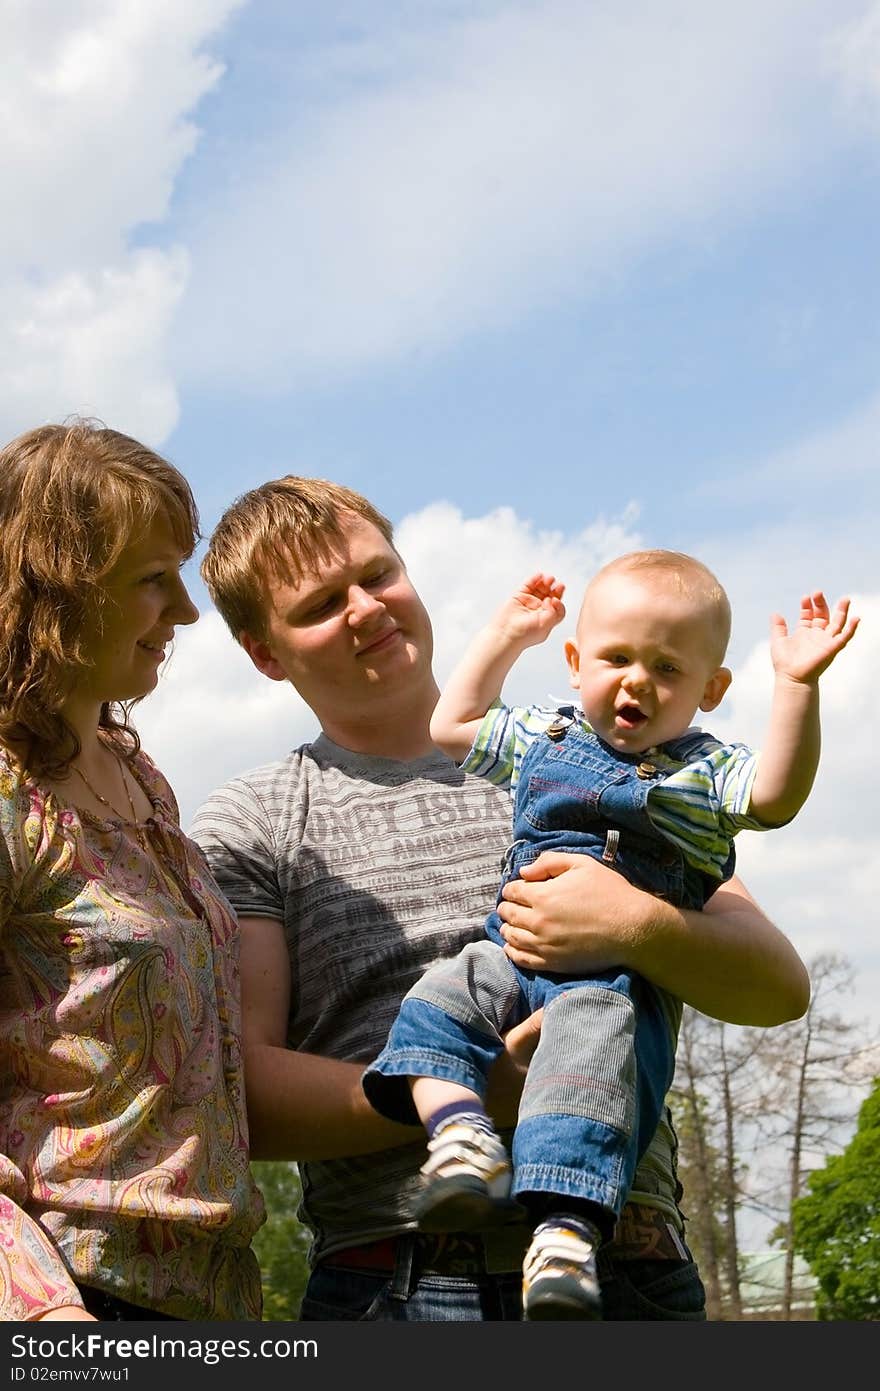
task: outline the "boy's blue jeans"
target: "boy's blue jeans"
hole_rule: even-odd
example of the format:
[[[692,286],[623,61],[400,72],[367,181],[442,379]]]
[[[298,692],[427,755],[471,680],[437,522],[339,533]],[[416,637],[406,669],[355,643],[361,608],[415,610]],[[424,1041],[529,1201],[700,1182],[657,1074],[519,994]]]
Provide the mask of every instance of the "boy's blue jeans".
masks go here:
[[[500,1032],[541,1006],[545,1010],[540,1040],[527,1072],[513,1144],[514,1194],[547,1193],[592,1201],[618,1217],[631,1185],[637,1162],[655,1131],[673,1071],[675,1049],[663,1009],[653,988],[632,972],[615,970],[594,977],[569,979],[517,969],[504,953],[491,918],[486,930],[496,939],[469,944],[454,960],[437,963],[405,997],[383,1052],[363,1077],[366,1093],[378,1110],[406,1121],[415,1118],[406,1078],[428,1076],[454,1081],[485,1097],[489,1071],[504,1047]]]

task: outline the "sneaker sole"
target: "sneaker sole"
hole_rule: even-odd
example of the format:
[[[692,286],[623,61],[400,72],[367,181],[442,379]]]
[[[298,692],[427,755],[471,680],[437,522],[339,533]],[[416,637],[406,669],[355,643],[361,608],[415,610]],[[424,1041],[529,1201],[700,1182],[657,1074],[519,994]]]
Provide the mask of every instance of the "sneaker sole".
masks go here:
[[[580,1294],[568,1293],[562,1288],[547,1288],[543,1290],[533,1288],[524,1301],[523,1312],[523,1321],[596,1321],[602,1319],[602,1307],[598,1301],[586,1302]],[[554,1286],[558,1286],[559,1281],[554,1279]]]
[[[433,1179],[429,1189],[416,1203],[416,1215],[420,1231],[436,1234],[484,1230],[524,1219],[526,1214],[522,1206],[511,1198],[492,1198],[485,1185],[476,1179],[465,1181],[461,1175],[447,1180]]]

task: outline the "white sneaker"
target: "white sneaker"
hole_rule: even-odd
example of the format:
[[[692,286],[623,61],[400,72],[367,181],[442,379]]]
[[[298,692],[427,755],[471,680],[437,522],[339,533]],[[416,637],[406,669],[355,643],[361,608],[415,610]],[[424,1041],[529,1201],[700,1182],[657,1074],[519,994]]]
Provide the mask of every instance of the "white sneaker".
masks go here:
[[[462,1119],[452,1119],[438,1130],[428,1144],[429,1158],[421,1169],[425,1187],[415,1205],[420,1229],[429,1232],[444,1232],[477,1230],[508,1221],[522,1211],[518,1203],[509,1201],[512,1168],[504,1145],[495,1133]]]
[[[602,1304],[596,1262],[600,1234],[589,1224],[576,1219],[552,1218],[537,1226],[523,1265],[523,1320],[596,1320],[602,1318]]]

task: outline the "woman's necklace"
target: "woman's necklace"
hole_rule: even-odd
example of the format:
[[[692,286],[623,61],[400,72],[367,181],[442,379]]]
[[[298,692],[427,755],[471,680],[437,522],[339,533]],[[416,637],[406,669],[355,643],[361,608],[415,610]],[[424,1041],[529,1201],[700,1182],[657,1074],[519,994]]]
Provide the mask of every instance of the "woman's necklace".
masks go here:
[[[204,906],[192,888],[189,867],[185,852],[181,853],[175,838],[165,830],[165,817],[158,826],[154,820],[151,824],[159,833],[151,839],[147,833],[147,825],[138,819],[126,774],[126,765],[122,757],[111,749],[118,764],[130,811],[130,819],[121,815],[116,807],[94,787],[85,773],[75,764],[70,765],[94,797],[113,814],[114,818],[132,830],[141,849],[167,881],[171,880],[197,918],[206,920]]]
[[[72,769],[80,778],[95,799],[110,810],[115,818],[126,824],[131,826],[141,847],[145,852],[150,853],[143,828],[137,817],[123,762],[118,754],[114,754],[120,773],[123,786],[129,805],[130,819],[120,813],[111,801],[98,792],[82,769],[75,764],[71,765]]]

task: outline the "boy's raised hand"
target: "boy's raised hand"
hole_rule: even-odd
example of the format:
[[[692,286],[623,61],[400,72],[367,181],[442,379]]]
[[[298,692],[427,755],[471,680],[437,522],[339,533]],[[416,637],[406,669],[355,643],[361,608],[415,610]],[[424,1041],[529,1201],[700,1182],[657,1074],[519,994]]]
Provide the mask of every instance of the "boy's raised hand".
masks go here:
[[[772,663],[777,674],[802,683],[814,683],[852,638],[859,624],[859,618],[849,614],[850,600],[845,597],[838,600],[831,613],[824,595],[820,590],[802,597],[798,624],[790,634],[784,617],[779,614],[772,614],[770,641]]]
[[[552,630],[564,619],[566,610],[562,600],[565,586],[552,575],[539,572],[529,577],[501,608],[496,616],[496,622],[504,631],[506,636],[524,646],[535,645],[544,641]]]

